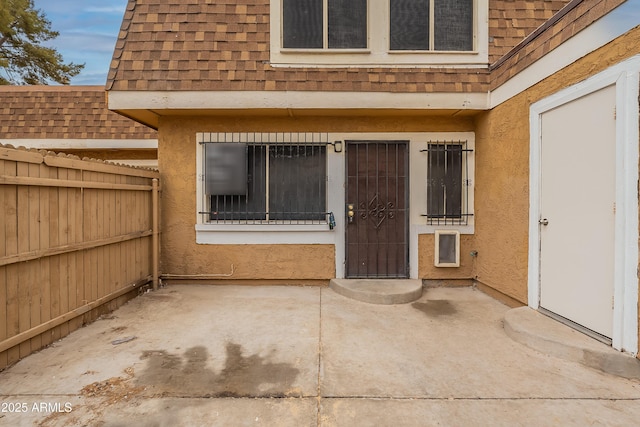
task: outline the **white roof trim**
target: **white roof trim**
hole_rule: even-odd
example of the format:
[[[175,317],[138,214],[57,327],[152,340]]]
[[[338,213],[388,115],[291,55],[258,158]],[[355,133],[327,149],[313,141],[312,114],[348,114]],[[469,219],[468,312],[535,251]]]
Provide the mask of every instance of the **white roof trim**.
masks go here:
[[[299,91],[135,91],[108,91],[108,108],[112,110],[130,110],[215,109],[230,110],[253,109],[415,109],[419,110],[442,109],[474,109],[487,110],[489,103],[488,93],[400,93],[378,92],[321,92]]]

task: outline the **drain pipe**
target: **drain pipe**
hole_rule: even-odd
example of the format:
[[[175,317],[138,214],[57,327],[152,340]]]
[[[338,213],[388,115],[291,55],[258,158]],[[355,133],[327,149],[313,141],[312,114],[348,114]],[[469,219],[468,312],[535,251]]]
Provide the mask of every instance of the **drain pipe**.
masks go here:
[[[162,274],[161,278],[164,279],[214,279],[227,277],[231,277],[235,274],[235,269],[234,264],[230,264],[230,269],[231,269],[230,273],[224,273],[202,274]]]

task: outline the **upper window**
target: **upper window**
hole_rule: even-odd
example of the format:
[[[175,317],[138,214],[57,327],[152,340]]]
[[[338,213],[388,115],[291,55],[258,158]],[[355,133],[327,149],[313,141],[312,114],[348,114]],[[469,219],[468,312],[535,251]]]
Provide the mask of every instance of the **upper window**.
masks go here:
[[[473,51],[474,5],[474,0],[390,0],[390,50],[466,51]]]
[[[282,43],[284,48],[313,49],[359,49],[367,47],[367,0],[282,0],[283,11],[282,16]]]
[[[397,67],[423,65],[486,66],[488,62],[488,0],[271,0],[271,34],[270,45],[271,65],[278,66],[313,65],[348,66],[369,66],[376,65]]]

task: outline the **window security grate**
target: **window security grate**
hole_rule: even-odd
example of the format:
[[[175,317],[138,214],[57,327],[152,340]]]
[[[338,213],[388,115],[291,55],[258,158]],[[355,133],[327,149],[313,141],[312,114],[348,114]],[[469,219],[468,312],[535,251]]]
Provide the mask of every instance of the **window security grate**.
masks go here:
[[[469,211],[469,154],[474,151],[467,148],[467,141],[461,141],[454,142],[448,141],[436,141],[428,143],[428,148],[420,151],[427,153],[427,213],[421,216],[426,216],[428,225],[467,225],[469,217],[473,215]]]
[[[326,210],[327,170],[326,150],[328,139],[326,134],[310,133],[204,133],[199,135],[203,150],[204,205],[208,210],[201,212],[206,223],[259,224],[327,224],[329,214]]]

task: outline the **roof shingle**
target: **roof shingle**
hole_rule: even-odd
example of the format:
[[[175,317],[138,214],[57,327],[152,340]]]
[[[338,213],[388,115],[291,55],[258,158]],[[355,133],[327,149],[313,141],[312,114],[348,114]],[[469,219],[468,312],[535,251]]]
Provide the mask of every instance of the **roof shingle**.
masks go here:
[[[363,91],[412,92],[418,90],[445,92],[454,91],[481,92],[489,89],[488,69],[396,68],[351,68],[343,69],[291,67],[274,68],[269,63],[269,0],[129,0],[114,53],[107,81],[107,90],[141,90],[145,91],[184,90],[243,91],[251,90],[324,91]],[[566,4],[568,0],[490,0],[490,60],[494,61],[509,50]]]
[[[104,87],[100,86],[0,86],[0,139],[158,139],[156,131],[107,109]]]

